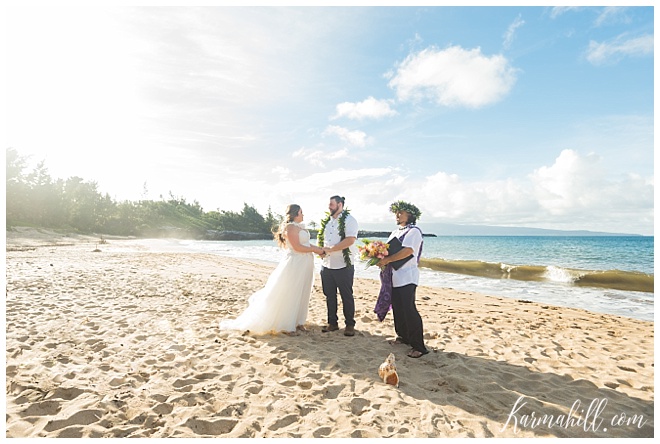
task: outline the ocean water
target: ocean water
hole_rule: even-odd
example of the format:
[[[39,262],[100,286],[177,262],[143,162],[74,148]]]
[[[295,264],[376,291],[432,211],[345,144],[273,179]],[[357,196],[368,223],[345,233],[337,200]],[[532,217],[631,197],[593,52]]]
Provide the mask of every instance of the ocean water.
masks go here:
[[[654,238],[637,236],[586,237],[501,236],[440,236],[424,238],[420,278],[420,285],[478,292],[489,295],[585,309],[596,312],[612,314],[650,321],[654,320]],[[239,258],[276,262],[285,254],[273,241],[181,241],[172,241],[188,250]],[[358,261],[356,265],[356,277],[379,280],[379,267],[365,267],[365,263]],[[315,258],[317,271],[321,266],[320,259]]]

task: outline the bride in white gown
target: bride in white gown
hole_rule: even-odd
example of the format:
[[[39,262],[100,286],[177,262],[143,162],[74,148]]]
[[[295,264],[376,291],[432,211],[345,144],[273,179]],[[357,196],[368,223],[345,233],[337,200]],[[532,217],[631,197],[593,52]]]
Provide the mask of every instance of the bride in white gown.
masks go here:
[[[293,332],[298,328],[303,326],[307,318],[309,301],[314,277],[314,253],[322,254],[324,249],[310,244],[310,235],[302,223],[303,217],[302,209],[297,204],[292,204],[287,207],[286,219],[275,235],[276,240],[287,253],[269,277],[265,286],[249,297],[248,306],[238,318],[220,321],[220,329],[248,331],[254,334],[262,334],[272,332]]]

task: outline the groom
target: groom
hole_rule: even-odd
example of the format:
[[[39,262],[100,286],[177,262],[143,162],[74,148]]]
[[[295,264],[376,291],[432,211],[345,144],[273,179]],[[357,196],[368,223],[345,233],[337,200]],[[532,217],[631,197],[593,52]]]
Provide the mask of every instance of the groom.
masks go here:
[[[353,294],[354,262],[354,255],[351,248],[357,239],[358,233],[358,224],[355,218],[344,207],[345,197],[332,196],[329,203],[329,214],[321,223],[321,227],[317,239],[318,245],[324,247],[325,253],[321,273],[322,288],[326,299],[328,314],[328,325],[322,328],[322,332],[331,332],[339,329],[337,312],[338,308],[337,293],[338,289],[341,297],[345,322],[344,336],[355,336],[355,306]]]

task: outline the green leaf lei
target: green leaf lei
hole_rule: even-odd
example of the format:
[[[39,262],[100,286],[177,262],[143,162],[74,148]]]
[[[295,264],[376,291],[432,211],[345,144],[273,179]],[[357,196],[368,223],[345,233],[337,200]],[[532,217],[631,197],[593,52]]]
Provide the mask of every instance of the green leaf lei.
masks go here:
[[[324,247],[324,236],[325,228],[331,217],[330,213],[326,212],[326,217],[321,222],[321,227],[317,235],[317,243],[319,247]],[[349,209],[344,209],[339,219],[338,227],[341,240],[344,240],[346,236],[345,233],[345,223],[346,219],[349,214]],[[342,250],[342,251],[345,262],[347,266],[351,266],[350,251],[349,247]]]

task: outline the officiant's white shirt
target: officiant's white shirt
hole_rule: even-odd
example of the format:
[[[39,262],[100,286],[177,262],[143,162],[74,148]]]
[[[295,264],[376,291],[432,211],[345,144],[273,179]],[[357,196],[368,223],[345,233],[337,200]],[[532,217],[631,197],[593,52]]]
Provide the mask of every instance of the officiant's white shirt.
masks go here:
[[[341,242],[341,237],[339,233],[339,221],[341,215],[337,218],[331,217],[326,225],[324,233],[324,246],[331,247]],[[339,250],[331,253],[325,256],[322,262],[324,267],[331,269],[340,269],[346,267],[343,255],[343,251]],[[357,220],[350,214],[346,217],[345,224],[345,237],[358,237],[358,225]],[[357,251],[356,242],[349,248],[350,252],[351,263],[355,264],[356,249]]]
[[[397,270],[393,270],[392,281],[393,287],[400,287],[411,284],[419,285],[419,271],[417,262],[423,238],[420,229],[410,228],[402,243],[402,247],[408,247],[413,249],[413,258],[409,260]],[[409,229],[404,227],[393,231],[389,237],[388,241],[395,237],[399,238]]]

